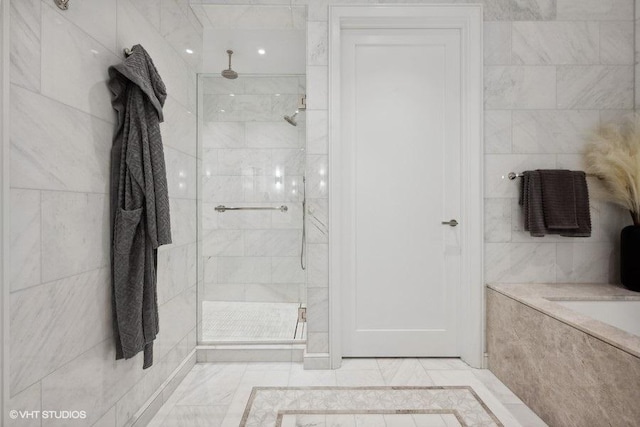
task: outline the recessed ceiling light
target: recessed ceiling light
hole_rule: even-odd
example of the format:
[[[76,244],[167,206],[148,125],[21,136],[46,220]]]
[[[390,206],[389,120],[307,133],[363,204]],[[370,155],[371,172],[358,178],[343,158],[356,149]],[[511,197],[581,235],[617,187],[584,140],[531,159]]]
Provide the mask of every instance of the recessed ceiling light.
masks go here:
[[[194,51],[190,49],[187,49],[185,50],[187,54],[193,54],[194,52]]]
[[[281,95],[278,93],[276,93],[275,96],[278,97]]]
[[[236,94],[230,93],[229,96],[234,97],[235,95]]]
[[[226,111],[223,109],[222,109],[219,111],[223,113]]]
[[[266,50],[261,48],[262,49],[258,49],[258,53],[261,55],[265,55],[266,54]]]

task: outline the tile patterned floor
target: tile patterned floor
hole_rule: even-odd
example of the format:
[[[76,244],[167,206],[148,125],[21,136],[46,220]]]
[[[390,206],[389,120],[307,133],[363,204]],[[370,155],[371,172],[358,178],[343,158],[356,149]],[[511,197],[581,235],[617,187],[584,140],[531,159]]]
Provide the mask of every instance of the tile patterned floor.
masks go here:
[[[460,427],[462,426],[454,414],[432,414],[428,413],[420,414],[417,413],[413,414],[301,414],[285,414],[282,418],[282,422],[279,427],[288,427],[309,426],[318,427],[322,426],[341,427],[385,427],[389,426],[408,427]]]
[[[352,415],[355,423],[355,415],[453,415],[460,425],[471,427],[504,427],[501,423],[476,394],[472,387],[466,386],[443,387],[437,386],[420,387],[414,386],[383,386],[381,387],[255,387],[252,392],[239,427],[282,426],[284,416],[289,415],[299,416],[295,424],[306,425],[304,418],[309,415],[325,415],[324,424],[319,418],[317,426],[335,421],[331,418],[340,415]],[[397,418],[387,417],[392,422],[397,422]]]
[[[305,371],[300,363],[225,363],[196,365],[149,425],[153,427],[220,427],[239,426],[254,387],[356,387],[407,386],[419,387],[440,386],[470,386],[503,426],[543,427],[544,423],[489,371],[473,369],[457,359],[345,359],[340,370],[326,371]],[[297,413],[282,415],[282,427],[299,426],[358,426],[375,427],[453,426],[462,425],[453,414],[378,414]]]

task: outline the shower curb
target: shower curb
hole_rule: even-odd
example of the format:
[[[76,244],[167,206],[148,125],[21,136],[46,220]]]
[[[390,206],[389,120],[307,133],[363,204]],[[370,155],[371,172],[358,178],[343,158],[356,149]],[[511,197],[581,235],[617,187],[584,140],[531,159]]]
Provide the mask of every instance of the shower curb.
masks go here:
[[[306,344],[259,344],[261,345],[249,344],[236,345],[228,344],[220,344],[216,345],[197,346],[197,363],[233,362],[303,362],[303,356],[306,348]]]

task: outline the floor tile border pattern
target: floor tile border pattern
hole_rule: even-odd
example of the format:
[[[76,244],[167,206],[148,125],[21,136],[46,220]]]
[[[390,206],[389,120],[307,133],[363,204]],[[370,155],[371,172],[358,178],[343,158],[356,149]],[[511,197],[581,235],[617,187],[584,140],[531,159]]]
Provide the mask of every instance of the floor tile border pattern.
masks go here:
[[[467,425],[462,418],[458,411],[454,410],[437,410],[432,410],[352,410],[284,410],[278,412],[275,427],[282,427],[283,417],[289,415],[358,415],[362,414],[387,415],[422,414],[445,415],[454,415],[462,427],[467,427]]]
[[[315,387],[253,387],[249,398],[239,427],[246,427],[254,403],[259,392],[264,391],[325,391],[329,390],[344,391],[368,391],[385,390],[389,391],[408,390],[416,390],[420,391],[431,390],[456,390],[469,392],[475,400],[496,425],[498,427],[505,427],[479,396],[471,386],[375,386],[353,387],[341,387],[327,386]],[[474,424],[468,424],[461,414],[454,408],[446,409],[433,409],[433,411],[445,411],[432,413],[450,414],[454,414],[463,427],[468,427]],[[276,423],[273,427],[280,427],[282,420],[282,416],[288,411],[275,408],[276,414]],[[427,411],[427,409],[422,410],[412,409],[398,409],[387,412],[390,414],[415,413],[413,411]],[[344,413],[387,413],[380,410],[369,410],[355,409],[351,412]],[[309,410],[318,414],[334,414],[339,412],[328,410]],[[304,413],[303,410],[293,410],[293,413]]]

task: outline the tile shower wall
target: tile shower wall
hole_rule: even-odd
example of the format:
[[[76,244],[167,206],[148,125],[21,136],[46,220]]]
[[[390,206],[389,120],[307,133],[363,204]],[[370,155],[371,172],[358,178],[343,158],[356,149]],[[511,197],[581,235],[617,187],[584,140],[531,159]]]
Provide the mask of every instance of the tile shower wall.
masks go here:
[[[124,426],[194,348],[196,312],[196,126],[195,103],[196,74],[200,61],[202,29],[186,1],[72,0],[68,11],[62,12],[49,0],[11,0],[11,217],[10,380],[11,408],[29,410],[86,410],[87,418],[74,423],[68,420],[43,420],[42,425],[79,425]],[[155,345],[155,366],[143,372],[141,355],[129,361],[115,361],[112,331],[109,262],[109,172],[111,141],[115,120],[106,83],[108,66],[122,61],[122,48],[141,42],[151,54],[168,88],[163,131],[172,212],[173,244],[159,250],[158,293],[160,308],[160,333]],[[15,426],[41,425],[40,420],[15,420]],[[189,56],[184,49],[191,48],[195,53]]]
[[[302,179],[305,163],[305,113],[297,115],[298,126],[294,127],[283,120],[283,115],[291,115],[296,109],[299,94],[305,94],[305,76],[261,77],[243,76],[235,81],[216,77],[204,77],[200,79],[203,101],[202,127],[203,161],[202,173],[203,257],[204,274],[203,301],[298,302],[306,300],[305,274],[300,265],[302,217]],[[229,211],[221,214],[213,209],[218,205],[235,206],[288,206],[288,211]]]
[[[593,237],[586,239],[569,239],[556,237],[530,238],[522,229],[522,219],[517,202],[518,184],[505,178],[508,173],[538,168],[570,168],[583,169],[581,153],[584,147],[584,135],[600,123],[617,119],[634,109],[634,0],[385,0],[294,0],[294,4],[308,5],[307,54],[308,109],[307,114],[307,165],[309,209],[308,353],[328,352],[328,275],[327,244],[328,240],[326,175],[327,167],[327,102],[328,77],[327,35],[328,5],[356,3],[456,3],[484,3],[485,119],[485,278],[487,282],[617,282],[617,241],[620,229],[629,222],[625,213],[610,205],[592,199]],[[192,0],[192,3],[243,4],[244,0]],[[256,0],[256,4],[289,4],[283,0]]]

